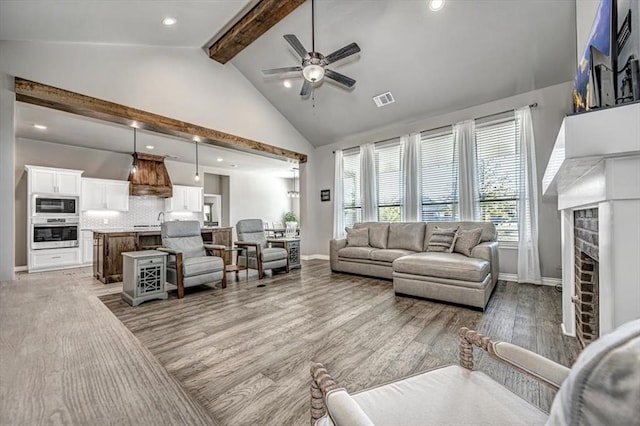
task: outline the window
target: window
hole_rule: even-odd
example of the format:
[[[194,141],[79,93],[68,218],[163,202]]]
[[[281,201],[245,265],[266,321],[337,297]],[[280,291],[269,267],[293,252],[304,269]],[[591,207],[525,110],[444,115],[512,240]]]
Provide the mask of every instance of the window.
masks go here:
[[[498,233],[498,240],[504,242],[518,242],[518,187],[520,154],[516,138],[517,131],[515,119],[510,119],[505,121],[495,122],[476,126],[476,161],[478,178],[479,200],[481,220],[486,221],[492,221],[496,226]]]
[[[404,189],[401,165],[401,145],[399,140],[389,144],[379,145],[375,146],[376,176],[378,215],[378,220],[386,222],[398,222],[402,220],[401,208],[403,200]]]
[[[421,140],[421,157],[420,162],[422,186],[422,222],[454,221],[459,219],[458,198],[458,154],[454,141],[454,137],[452,133],[429,135],[423,134]]]
[[[344,225],[347,227],[353,227],[354,223],[361,222],[362,214],[362,205],[360,191],[360,153],[358,149],[350,151],[345,151],[343,155],[343,188],[344,200],[343,205]]]

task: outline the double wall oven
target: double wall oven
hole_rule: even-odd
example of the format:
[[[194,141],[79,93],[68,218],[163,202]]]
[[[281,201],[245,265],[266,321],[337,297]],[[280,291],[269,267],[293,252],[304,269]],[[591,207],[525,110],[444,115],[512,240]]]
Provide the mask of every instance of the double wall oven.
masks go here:
[[[69,197],[40,194],[33,195],[31,218],[31,240],[30,245],[33,250],[45,249],[68,248],[79,247],[79,197],[67,196]]]

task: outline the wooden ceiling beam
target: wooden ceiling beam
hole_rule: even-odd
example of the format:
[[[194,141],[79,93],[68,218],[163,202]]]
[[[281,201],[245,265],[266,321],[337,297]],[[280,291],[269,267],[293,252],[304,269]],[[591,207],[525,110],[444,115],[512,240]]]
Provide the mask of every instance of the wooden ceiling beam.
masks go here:
[[[293,160],[302,163],[306,163],[308,155],[242,137],[137,109],[28,80],[16,77],[15,82],[16,100],[23,102],[46,107],[96,119],[131,127],[135,124],[139,128],[188,140],[192,140],[197,137],[199,142],[215,146],[248,152],[274,158]]]
[[[299,6],[305,2],[305,0],[261,0],[221,37],[210,46],[208,50],[210,58],[223,64],[227,62],[294,10]]]

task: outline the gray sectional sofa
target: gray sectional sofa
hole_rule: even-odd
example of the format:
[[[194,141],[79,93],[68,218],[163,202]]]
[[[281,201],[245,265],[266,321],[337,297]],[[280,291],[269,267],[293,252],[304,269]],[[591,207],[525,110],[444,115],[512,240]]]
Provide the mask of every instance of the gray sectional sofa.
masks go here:
[[[495,226],[489,222],[446,222],[424,223],[419,222],[401,223],[367,222],[355,224],[354,229],[368,228],[369,245],[355,247],[347,245],[347,239],[333,239],[330,243],[330,259],[331,269],[336,272],[345,272],[393,280],[395,293],[445,301],[484,309],[497,282],[499,265],[497,236]],[[482,232],[479,244],[472,249],[469,256],[453,252],[428,252],[427,247],[436,226],[443,228],[458,228],[464,230],[481,228]]]

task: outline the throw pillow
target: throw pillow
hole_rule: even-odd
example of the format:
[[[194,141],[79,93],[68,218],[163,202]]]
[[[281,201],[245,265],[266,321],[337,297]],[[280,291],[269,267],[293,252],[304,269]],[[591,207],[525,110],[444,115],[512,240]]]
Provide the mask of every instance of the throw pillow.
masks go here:
[[[460,229],[457,234],[453,251],[464,255],[470,258],[472,249],[479,244],[481,238],[482,232],[482,228],[474,228],[476,229],[464,230]]]
[[[440,228],[436,226],[433,231],[427,247],[427,252],[445,252],[452,253],[455,243],[458,227],[454,228]]]
[[[347,235],[347,245],[354,247],[369,247],[369,235],[368,228],[353,229],[351,228],[345,228]]]

